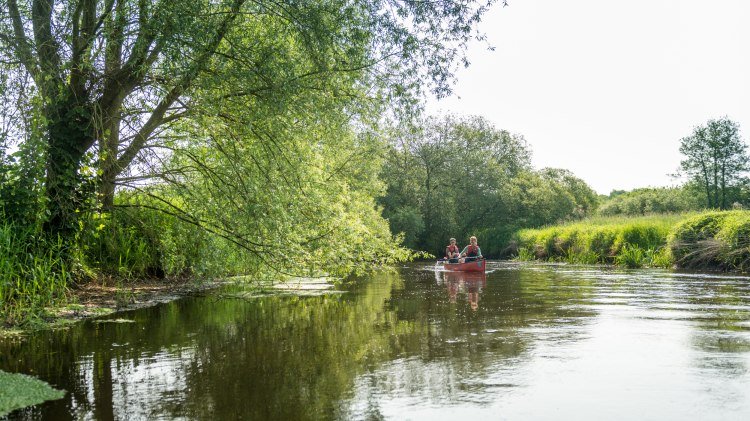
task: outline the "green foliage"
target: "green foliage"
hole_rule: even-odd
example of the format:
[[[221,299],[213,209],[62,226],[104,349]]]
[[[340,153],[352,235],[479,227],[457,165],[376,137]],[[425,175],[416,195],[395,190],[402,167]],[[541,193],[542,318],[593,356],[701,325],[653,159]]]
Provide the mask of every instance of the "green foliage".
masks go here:
[[[14,410],[38,404],[48,400],[60,399],[64,397],[65,392],[53,388],[48,384],[33,377],[21,374],[17,374],[7,373],[0,370],[0,416],[4,416]]]
[[[382,176],[387,184],[386,195],[380,201],[384,208],[384,216],[389,219],[394,232],[404,232],[407,239],[415,239],[410,245],[439,255],[448,238],[455,237],[461,242],[468,241],[468,237],[494,225],[494,218],[507,219],[501,192],[514,176],[529,166],[528,149],[523,138],[496,129],[487,121],[478,117],[461,118],[447,117],[441,120],[430,118],[417,127],[399,127],[391,136],[393,146],[388,152]],[[402,224],[404,214],[413,214],[417,211],[423,224]]]
[[[745,272],[750,270],[750,213],[746,212],[733,212],[725,218],[721,228],[716,234],[716,238],[721,242],[721,251],[720,255],[724,266],[733,270],[739,270]]]
[[[631,246],[630,244],[626,244],[621,247],[619,252],[615,257],[615,265],[622,266],[629,268],[640,268],[644,266],[644,262],[646,259],[646,253],[641,247],[635,246]]]
[[[4,217],[4,220],[10,222],[23,229],[39,229],[43,220],[44,203],[44,189],[43,182],[45,169],[44,164],[46,157],[45,144],[40,140],[38,121],[32,118],[25,122],[32,127],[31,134],[32,138],[23,143],[12,153],[8,154],[11,145],[4,138],[0,145],[0,215]]]
[[[518,249],[516,258],[519,260],[524,261],[531,261],[535,260],[536,257],[533,252],[528,249],[524,247],[522,247]]]
[[[749,169],[748,165],[747,146],[740,137],[738,123],[725,118],[714,120],[710,120],[703,126],[696,127],[691,135],[681,139],[680,152],[686,157],[681,163],[680,170],[689,176],[692,182],[698,186],[703,193],[706,208],[727,209],[737,200],[737,187],[748,182],[741,175]]]
[[[177,277],[183,276],[212,277],[226,275],[236,268],[231,265],[233,254],[222,241],[196,226],[182,221],[170,215],[141,206],[153,201],[134,195],[120,195],[117,202],[119,207],[109,214],[94,214],[82,242],[83,246],[85,264],[97,273],[113,276],[122,279]]]
[[[699,214],[685,220],[676,225],[670,235],[669,242],[672,254],[677,264],[683,267],[707,267],[716,264],[719,260],[721,245],[716,239],[716,235],[721,228],[728,213],[716,211]]]
[[[560,260],[575,263],[614,263],[627,266],[640,265],[670,266],[665,260],[668,256],[662,251],[667,243],[667,238],[671,229],[685,215],[653,215],[648,217],[631,218],[621,217],[593,218],[571,223],[539,229],[526,229],[518,231],[516,235],[517,248],[525,250],[526,255],[532,254],[538,259]]]
[[[311,98],[287,104],[285,115],[251,113],[245,104],[215,110],[223,115],[197,118],[179,127],[181,132],[190,134],[191,145],[181,145],[182,140],[176,140],[167,169],[178,176],[168,184],[139,188],[142,195],[154,199],[143,206],[171,214],[210,233],[235,248],[249,269],[303,275],[311,271],[333,275],[356,273],[409,257],[410,253],[400,247],[400,240],[393,237],[373,199],[384,187],[377,177],[381,166],[382,146],[380,138],[370,133],[355,131],[347,122],[349,117],[338,100],[321,93],[316,108],[297,107]],[[226,120],[225,115],[233,115],[236,119]],[[209,133],[204,127],[213,127]]]
[[[509,199],[509,212],[513,215],[516,226],[525,227],[537,227],[550,224],[579,219],[591,214],[597,206],[597,196],[583,181],[572,175],[569,171],[560,169],[546,168],[538,172],[529,171],[521,173],[513,181],[510,189],[506,194]]]
[[[732,270],[744,272],[750,270],[750,211],[711,211],[697,214],[667,215],[653,215],[642,217],[595,218],[575,223],[538,229],[519,230],[516,235],[516,245],[519,257],[527,258],[567,261],[573,263],[611,263],[628,267],[640,267],[645,266],[669,268],[675,266],[685,268]]]
[[[462,61],[466,43],[476,35],[475,28],[491,2],[398,3],[389,6],[394,13],[383,13],[381,1],[288,2],[231,0],[214,2],[142,1],[51,1],[48,12],[32,14],[31,1],[7,2],[8,12],[0,15],[0,103],[8,112],[0,115],[0,207],[7,221],[34,232],[62,233],[66,243],[54,257],[25,239],[13,239],[15,248],[61,267],[127,279],[145,276],[216,276],[239,273],[257,275],[321,272],[344,276],[412,257],[400,241],[416,242],[428,222],[414,209],[402,208],[392,221],[403,226],[408,235],[393,237],[374,200],[385,188],[378,179],[384,147],[378,124],[386,118],[399,118],[419,108],[417,98],[426,89],[440,95],[448,93],[455,64]],[[19,272],[47,267],[11,250],[4,259]],[[3,305],[24,305],[17,288],[4,285]],[[56,27],[44,40],[31,27]],[[57,280],[48,289],[22,290],[31,295],[57,290]],[[56,275],[69,282],[68,269]],[[466,139],[478,136],[468,128]]]
[[[596,207],[597,199],[595,193],[582,181],[567,171],[558,169],[546,169],[536,172],[530,168],[530,152],[523,137],[496,129],[482,117],[460,117],[448,116],[441,119],[433,118],[423,121],[416,127],[401,127],[391,134],[392,147],[388,152],[382,176],[387,186],[386,195],[379,200],[384,209],[383,214],[389,221],[394,232],[403,232],[409,247],[428,251],[441,255],[449,237],[455,237],[462,243],[467,242],[470,235],[477,235],[484,254],[491,256],[506,256],[510,251],[505,245],[519,227],[538,226],[563,220],[577,219],[589,214]]]
[[[15,124],[11,136],[16,146],[40,139],[44,147],[44,191],[43,212],[33,216],[43,219],[45,231],[74,237],[88,201],[101,199],[106,210],[110,210],[116,187],[124,178],[160,178],[175,136],[181,136],[180,147],[193,141],[178,129],[180,120],[224,117],[265,136],[264,127],[272,118],[293,120],[286,111],[291,107],[315,114],[317,106],[337,101],[337,111],[348,116],[344,124],[370,129],[388,108],[394,116],[413,112],[423,91],[430,90],[439,96],[449,93],[456,64],[466,62],[464,53],[467,43],[479,35],[475,28],[493,1],[399,2],[385,4],[379,0],[350,2],[338,0],[281,2],[262,0],[178,1],[174,0],[109,2],[80,0],[41,2],[23,0],[5,2],[0,18],[0,105],[9,106],[0,123],[29,118],[37,124]],[[84,181],[90,155],[97,155],[92,170],[98,176],[100,197]],[[5,147],[8,133],[2,132],[0,140]],[[232,112],[243,107],[244,115]],[[35,101],[44,106],[28,106]],[[147,167],[155,173],[143,174]]]
[[[636,189],[630,192],[614,191],[603,200],[597,211],[597,215],[606,216],[624,215],[631,216],[665,213],[682,213],[690,211],[697,211],[703,209],[705,204],[698,193],[688,187],[674,187],[672,188],[648,188]]]
[[[727,212],[710,212],[698,215],[684,221],[676,226],[670,238],[670,248],[678,265],[690,268],[707,268],[746,271],[750,268],[750,212],[744,211],[731,211]]]
[[[69,260],[64,257],[70,252],[62,240],[50,240],[27,229],[20,229],[11,223],[1,223],[0,228],[0,323],[9,324],[34,323],[44,312],[45,307],[62,302],[65,297],[68,287],[74,276],[74,268],[68,264]]]
[[[674,266],[674,258],[671,253],[671,249],[667,246],[654,250],[654,249],[647,250],[647,254],[646,257],[648,262],[648,266],[654,267],[665,268],[670,268]]]

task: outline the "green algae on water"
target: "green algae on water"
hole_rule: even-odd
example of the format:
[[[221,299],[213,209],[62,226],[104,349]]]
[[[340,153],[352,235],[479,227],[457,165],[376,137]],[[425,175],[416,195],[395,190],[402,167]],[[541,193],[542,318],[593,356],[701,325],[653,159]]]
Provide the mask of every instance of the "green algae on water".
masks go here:
[[[48,400],[54,400],[64,398],[65,392],[53,388],[48,384],[29,375],[8,373],[0,370],[0,418],[14,410],[30,406],[39,404]]]

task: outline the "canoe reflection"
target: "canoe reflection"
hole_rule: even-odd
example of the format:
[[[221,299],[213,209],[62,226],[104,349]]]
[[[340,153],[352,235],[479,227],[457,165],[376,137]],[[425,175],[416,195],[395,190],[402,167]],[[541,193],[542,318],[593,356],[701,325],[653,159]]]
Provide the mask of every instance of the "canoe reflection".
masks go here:
[[[450,303],[456,303],[459,292],[467,294],[467,299],[472,310],[477,310],[479,302],[479,294],[486,285],[486,274],[482,272],[436,272],[436,279],[439,284],[443,283],[447,286]]]

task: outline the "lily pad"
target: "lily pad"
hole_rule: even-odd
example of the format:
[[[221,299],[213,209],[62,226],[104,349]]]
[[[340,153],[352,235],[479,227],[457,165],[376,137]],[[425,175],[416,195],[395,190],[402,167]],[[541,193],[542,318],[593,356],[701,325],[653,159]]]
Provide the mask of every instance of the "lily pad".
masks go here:
[[[48,400],[54,400],[63,398],[66,392],[52,388],[49,384],[30,376],[22,374],[16,374],[0,371],[0,418],[14,410],[30,406],[39,404]]]

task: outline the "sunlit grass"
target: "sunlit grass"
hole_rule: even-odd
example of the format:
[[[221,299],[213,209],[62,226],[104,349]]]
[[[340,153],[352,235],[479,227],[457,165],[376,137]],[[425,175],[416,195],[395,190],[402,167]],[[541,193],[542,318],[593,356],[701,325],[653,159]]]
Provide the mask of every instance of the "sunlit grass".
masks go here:
[[[65,298],[68,287],[73,277],[69,261],[63,257],[68,251],[61,240],[52,241],[17,229],[11,224],[0,224],[0,323],[6,324],[33,323],[44,314],[44,308],[58,303]]]
[[[519,255],[528,258],[565,261],[572,263],[592,264],[597,263],[613,263],[634,267],[653,264],[649,256],[659,256],[658,266],[664,266],[663,256],[660,252],[667,244],[667,237],[676,223],[694,214],[680,214],[678,215],[653,215],[641,217],[597,217],[576,222],[537,229],[527,229],[517,232],[517,240],[519,247]]]
[[[730,270],[746,271],[750,269],[750,211],[730,211],[728,212],[707,212],[688,218],[676,225],[669,238],[670,246],[675,262],[682,267],[693,268],[709,267]]]
[[[598,217],[572,223],[536,229],[521,230],[517,233],[518,257],[523,260],[535,259],[563,261],[574,263],[609,263],[631,268],[644,267],[673,267],[743,271],[750,271],[750,211],[712,211],[697,213],[654,215],[639,217]]]
[[[527,229],[519,231],[516,236],[519,260],[533,259],[563,261],[571,263],[607,263],[634,268],[647,266],[652,267],[672,267],[716,269],[739,271],[750,271],[750,211],[711,211],[699,213],[653,215],[638,217],[598,217],[576,222],[537,229]]]

